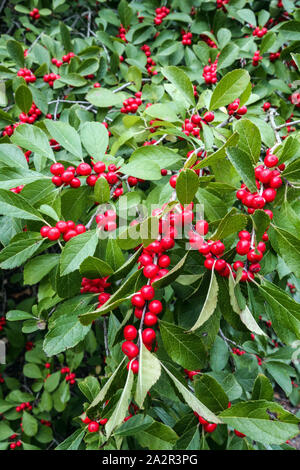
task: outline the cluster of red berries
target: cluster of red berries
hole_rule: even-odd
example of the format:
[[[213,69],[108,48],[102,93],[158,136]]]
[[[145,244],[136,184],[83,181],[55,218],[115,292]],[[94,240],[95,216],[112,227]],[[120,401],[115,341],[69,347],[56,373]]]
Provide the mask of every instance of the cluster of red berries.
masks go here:
[[[290,292],[290,293],[294,294],[296,293],[296,289],[295,285],[289,282],[287,282],[287,287],[289,288]]]
[[[280,58],[280,54],[282,53],[278,52],[275,52],[277,53],[271,53],[269,54],[269,58],[270,62],[274,62],[278,59]]]
[[[10,188],[10,191],[15,193],[18,194],[21,192],[24,187],[24,185],[19,185],[21,186],[18,186],[14,188]]]
[[[21,126],[21,122],[17,122],[12,125],[5,126],[4,130],[2,134],[2,136],[8,135],[6,136],[10,137],[14,132],[15,128],[19,126],[20,124]]]
[[[263,58],[260,54],[260,52],[258,49],[254,54],[252,61],[252,65],[254,66],[258,66],[260,62]]]
[[[18,447],[21,447],[22,445],[22,444],[21,440],[17,440],[16,442],[12,442],[9,447],[10,447],[11,450],[13,450]]]
[[[63,240],[66,242],[72,238],[85,232],[86,232],[86,227],[82,224],[76,224],[72,221],[63,221],[61,220],[56,223],[55,227],[48,226],[44,226],[40,229],[40,233],[42,237],[47,238],[51,241],[55,241],[59,239],[62,234],[63,236]]]
[[[30,341],[27,341],[25,345],[25,349],[28,351],[32,350],[34,347],[34,343]]]
[[[192,34],[191,32],[187,32],[183,30],[181,31],[182,39],[182,44],[185,45],[191,45],[192,43]]]
[[[102,214],[98,214],[96,217],[96,222],[99,229],[103,228],[104,230],[109,232],[112,231],[116,230],[117,226],[116,221],[117,216],[116,212],[112,209],[109,209]]]
[[[154,23],[157,25],[159,25],[161,24],[163,19],[170,13],[170,9],[165,6],[160,7],[162,8],[156,8],[155,13],[156,15],[154,19]]]
[[[105,276],[107,277],[93,279],[83,278],[82,279],[81,288],[80,292],[83,293],[101,293],[105,291],[105,289],[111,286],[111,283],[107,282],[109,276]]]
[[[17,76],[23,77],[25,79],[26,83],[33,83],[36,81],[36,77],[31,70],[30,70],[26,68],[22,68],[17,72]]]
[[[265,27],[261,27],[263,28],[257,27],[253,30],[253,36],[257,36],[258,38],[262,38],[266,33],[267,35],[268,29]]]
[[[52,72],[49,74],[45,74],[43,77],[44,82],[48,83],[50,87],[53,87],[54,81],[61,78],[62,77],[58,74],[54,74],[56,73]]]
[[[149,46],[145,44],[142,47],[141,45],[141,49],[145,54],[147,58],[146,68],[149,75],[156,75],[158,72],[152,68],[156,65],[156,63],[151,57],[151,51]]]
[[[6,320],[5,316],[1,316],[0,319],[0,331],[3,331],[3,329],[6,324]]]
[[[125,35],[127,31],[128,33],[129,27],[126,29],[121,23],[121,26],[119,28],[119,34],[116,36],[118,37],[124,41],[125,42],[127,42],[126,36]]]
[[[37,8],[33,8],[33,10],[29,12],[29,16],[35,20],[39,19],[40,18],[39,9]]]
[[[107,423],[108,419],[106,418],[99,419],[98,421],[91,421],[90,418],[86,417],[87,418],[82,418],[82,422],[86,424],[88,424],[88,428],[89,432],[98,432],[100,425],[103,426]]]
[[[206,35],[202,35],[201,33],[200,38],[200,39],[204,41],[209,47],[213,48],[217,48],[217,44],[211,39]]]
[[[16,411],[19,413],[24,410],[26,410],[31,411],[32,409],[32,404],[31,406],[30,402],[24,402],[22,403],[16,407]]]
[[[246,264],[240,260],[234,262],[233,269],[236,271],[241,268],[243,269],[241,279],[239,279],[243,282],[250,280],[254,278],[254,273],[258,273],[261,269],[259,262],[261,261],[266,250],[266,246],[264,242],[268,240],[268,236],[266,232],[263,236],[263,240],[258,243],[256,249],[254,244],[250,233],[246,230],[243,230],[238,233],[239,240],[236,246],[236,251],[238,255],[243,256],[247,256]]]
[[[40,421],[41,424],[47,426],[47,427],[51,427],[52,425],[51,421],[46,420],[42,419]]]
[[[124,99],[123,106],[120,110],[121,113],[127,113],[125,114],[132,113],[136,113],[138,109],[139,106],[142,105],[142,101],[141,99],[142,93],[140,92],[136,92],[135,94],[135,98],[131,97],[125,100]]]
[[[68,381],[70,385],[74,385],[76,382],[75,377],[76,379],[76,374],[74,373],[70,373],[65,376],[65,380],[67,383]]]
[[[59,151],[61,148],[60,144],[54,139],[50,139],[49,142],[49,144],[53,151]]]
[[[66,186],[69,185],[73,188],[77,188],[82,184],[79,178],[75,176],[75,174],[78,176],[85,176],[90,175],[92,169],[90,165],[86,163],[79,164],[77,168],[70,166],[65,169],[64,165],[60,163],[51,164],[50,171],[53,174],[52,181],[57,187],[64,185]]]
[[[198,419],[199,423],[203,426],[204,431],[208,433],[211,433],[215,431],[217,427],[217,424],[215,423],[210,423],[201,416],[196,412],[194,410],[194,414]]]
[[[72,52],[69,52],[69,53],[63,56],[61,60],[56,58],[52,58],[51,60],[52,64],[58,67],[58,68],[62,66],[64,62],[65,63],[70,63],[70,60],[76,55]]]
[[[189,136],[191,132],[193,136],[198,137],[200,136],[200,131],[202,128],[202,122],[205,124],[212,122],[214,119],[214,113],[210,112],[208,112],[204,114],[203,118],[198,114],[196,114],[192,115],[190,119],[185,119],[183,126],[182,124],[182,129],[185,135]]]
[[[209,59],[209,64],[211,65],[207,65],[204,67],[202,75],[204,79],[207,84],[213,84],[217,83],[217,70],[218,56],[215,61],[212,63],[211,64],[211,59]]]
[[[247,112],[248,111],[246,106],[244,106],[240,107],[240,99],[238,98],[235,100],[227,106],[228,113],[231,117],[233,114],[236,119],[240,119],[241,116],[246,114]]]
[[[218,10],[219,9],[221,9],[222,7],[223,11],[227,12],[225,11],[227,11],[225,5],[229,3],[229,0],[217,0],[216,2]]]
[[[30,109],[27,114],[23,112],[19,115],[19,120],[20,118],[21,123],[26,123],[33,124],[38,118],[42,113],[42,111],[33,103]]]

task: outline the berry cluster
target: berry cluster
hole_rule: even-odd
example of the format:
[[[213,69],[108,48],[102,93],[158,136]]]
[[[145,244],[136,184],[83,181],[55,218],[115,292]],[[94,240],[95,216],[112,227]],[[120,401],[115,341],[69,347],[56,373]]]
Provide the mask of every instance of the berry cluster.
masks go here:
[[[42,113],[42,111],[33,103],[30,109],[27,114],[23,112],[19,115],[19,120],[20,118],[21,123],[26,123],[33,124],[38,118]]]
[[[5,316],[1,316],[0,319],[0,331],[3,331],[3,329],[6,324],[6,320]]]
[[[119,28],[119,34],[116,36],[118,37],[124,41],[124,42],[128,42],[125,35],[126,33],[127,31],[128,33],[129,27],[126,29],[121,23],[121,26]]]
[[[261,269],[260,262],[266,250],[266,246],[264,242],[268,240],[268,236],[266,232],[263,236],[263,240],[258,243],[256,249],[255,247],[253,238],[247,230],[243,230],[238,233],[239,240],[236,246],[236,251],[238,255],[243,256],[247,256],[247,260],[245,263],[241,260],[235,261],[232,268],[236,271],[241,268],[243,269],[241,277],[241,282],[245,282],[254,278],[254,273],[258,273]]]
[[[258,66],[260,62],[263,58],[260,54],[260,52],[258,49],[254,54],[252,61],[252,65],[254,66]]]
[[[270,62],[274,62],[278,59],[280,58],[280,52],[275,52],[277,53],[271,53],[269,54],[269,58]]]
[[[202,425],[205,432],[210,433],[214,432],[217,427],[217,424],[215,423],[210,423],[201,416],[196,412],[194,412],[194,414],[198,419],[199,423]]]
[[[24,187],[24,185],[19,185],[21,186],[18,186],[14,188],[10,188],[10,191],[15,192],[13,193],[19,194],[22,190]]]
[[[51,427],[52,425],[51,421],[46,420],[42,419],[40,421],[41,424],[47,426],[47,427]]]
[[[105,291],[105,289],[111,286],[111,283],[107,282],[109,276],[105,276],[107,277],[93,279],[83,278],[82,279],[81,288],[80,292],[83,293],[101,293]]]
[[[48,83],[50,87],[53,87],[54,81],[62,77],[58,74],[54,74],[56,73],[52,72],[49,74],[45,74],[43,77],[44,82]]]
[[[40,229],[40,233],[42,237],[47,238],[51,241],[55,241],[59,239],[62,234],[63,236],[63,240],[66,242],[72,238],[85,232],[87,228],[82,224],[76,224],[72,221],[58,221],[54,227],[48,226],[44,226]]]
[[[156,15],[154,19],[154,23],[157,25],[159,25],[161,24],[163,19],[170,13],[170,9],[164,6],[160,7],[162,8],[156,8],[155,13]]]
[[[14,132],[15,128],[19,126],[20,124],[21,126],[21,122],[17,122],[12,125],[5,126],[4,130],[2,134],[2,136],[8,135],[6,136],[10,137]]]
[[[40,18],[40,16],[38,8],[33,8],[33,10],[29,12],[29,16],[35,20],[36,20]]]
[[[210,112],[208,112],[204,114],[203,118],[201,118],[201,116],[197,114],[192,115],[190,119],[185,119],[183,126],[182,124],[182,129],[185,135],[189,136],[191,132],[193,136],[198,137],[200,136],[200,131],[202,128],[202,122],[205,124],[212,122],[214,119],[214,113]]]
[[[208,46],[215,49],[217,48],[217,44],[211,39],[206,35],[202,35],[201,33],[200,38],[200,39],[204,41]]]
[[[133,114],[137,112],[139,106],[142,105],[142,101],[141,99],[142,93],[140,92],[136,92],[135,94],[135,98],[131,97],[125,100],[124,99],[123,106],[120,111],[122,113],[126,113],[126,114],[130,113],[134,113]]]
[[[49,142],[50,145],[53,151],[59,151],[61,148],[60,144],[54,139],[50,139]]]
[[[189,371],[191,370],[184,369],[184,371],[189,380],[193,381],[194,376],[200,375],[198,374],[202,371],[201,370]]]
[[[104,230],[109,232],[112,231],[116,230],[117,226],[116,221],[117,215],[115,211],[111,209],[108,209],[108,210],[103,213],[105,214],[98,214],[96,217],[96,222],[99,229],[103,228]]]
[[[151,57],[151,51],[149,46],[145,44],[142,47],[141,45],[141,49],[145,54],[147,58],[146,68],[149,75],[156,75],[157,73],[158,72],[153,69],[153,66],[157,65],[156,64],[156,63]]]
[[[16,442],[12,442],[9,447],[10,447],[11,450],[13,450],[17,447],[21,447],[22,445],[22,444],[21,440],[17,440]],[[10,440],[12,437],[13,436],[10,436]],[[17,435],[12,435],[15,436]]]
[[[212,63],[211,64],[211,59],[209,59],[209,64],[211,65],[207,65],[204,67],[202,75],[204,79],[207,84],[213,84],[217,83],[217,70],[218,56],[215,61]]]
[[[31,411],[32,409],[32,404],[31,406],[30,402],[24,402],[22,403],[15,408],[18,413],[19,413],[24,410],[26,410]]]
[[[237,119],[240,119],[241,116],[246,114],[247,112],[248,111],[246,106],[244,106],[240,107],[240,99],[238,98],[235,100],[227,106],[227,108],[229,116],[233,116],[232,115]]]
[[[290,293],[295,294],[296,292],[296,286],[293,284],[289,282],[287,282],[287,287],[289,288],[290,292]]]
[[[182,44],[185,45],[191,45],[192,43],[192,34],[191,32],[187,32],[183,30],[181,31],[182,39]]]
[[[222,9],[220,8],[224,9],[222,10],[226,12],[227,11],[225,5],[229,3],[229,0],[217,0],[216,3],[218,5],[216,5],[218,9]]]
[[[22,68],[17,72],[17,76],[23,77],[27,84],[28,83],[33,83],[36,81],[36,77],[31,70],[30,70],[26,68]]]
[[[69,64],[71,59],[75,56],[74,52],[69,52],[69,53],[63,56],[61,60],[56,58],[52,58],[51,60],[52,64],[58,67],[58,68],[62,66],[64,62]]]
[[[253,30],[253,36],[257,36],[258,38],[262,38],[266,33],[267,35],[268,29],[265,27],[261,27],[263,28],[257,27]]]

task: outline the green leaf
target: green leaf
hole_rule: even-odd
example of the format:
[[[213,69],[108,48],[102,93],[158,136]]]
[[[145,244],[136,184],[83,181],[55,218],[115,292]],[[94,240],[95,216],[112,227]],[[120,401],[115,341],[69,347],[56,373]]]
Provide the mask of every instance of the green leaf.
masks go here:
[[[0,441],[8,440],[8,439],[14,432],[10,427],[9,425],[2,421],[0,424]]]
[[[140,271],[136,271],[119,287],[109,299],[101,308],[86,314],[79,315],[79,318],[83,325],[88,325],[94,320],[98,318],[106,313],[115,309],[116,308],[127,299],[129,299],[135,290],[136,282],[140,275]]]
[[[137,161],[133,161],[122,165],[120,170],[124,174],[129,176],[133,176],[138,178],[147,180],[152,181],[161,179],[161,169],[159,165],[155,162],[150,161],[145,158],[141,158]]]
[[[206,167],[216,163],[218,161],[226,158],[226,148],[229,147],[234,146],[239,140],[239,134],[235,131],[229,138],[224,145],[215,152],[212,154],[208,156],[193,167],[194,170]]]
[[[161,70],[162,74],[171,82],[182,95],[189,105],[195,106],[195,100],[192,83],[189,78],[187,74],[181,69],[175,66],[168,66]]]
[[[9,40],[8,40],[6,45],[8,53],[9,53],[10,57],[14,60],[16,64],[19,68],[23,68],[24,66],[24,53],[22,45],[18,42],[12,39],[11,39]]]
[[[297,277],[300,277],[300,240],[291,233],[272,224],[268,232],[271,243],[274,250],[277,251],[284,260],[288,267],[294,272]]]
[[[251,216],[252,221],[253,223],[253,227],[255,231],[256,236],[256,240],[259,241],[261,240],[264,233],[266,231],[270,224],[270,218],[266,212],[262,210],[257,209]]]
[[[106,251],[106,262],[111,266],[113,270],[115,270],[121,267],[125,261],[123,253],[118,244],[116,240],[112,238],[111,237],[108,241]]]
[[[55,157],[51,148],[46,134],[39,128],[33,125],[27,124],[23,124],[15,129],[14,133],[11,138],[12,142],[27,150],[34,152],[41,156],[43,156],[55,161]]]
[[[186,252],[186,253],[174,267],[164,276],[156,281],[152,284],[154,288],[159,288],[164,287],[174,282],[180,274],[184,266],[188,256],[190,254],[190,250]]]
[[[78,450],[79,447],[82,441],[85,434],[85,430],[82,430],[81,428],[76,430],[73,434],[66,439],[55,448],[55,450]]]
[[[0,253],[0,267],[3,269],[12,269],[21,265],[29,259],[34,253],[38,251],[42,244],[44,243],[45,239],[40,240],[36,239],[24,239],[12,243],[4,248]]]
[[[97,246],[98,242],[98,236],[96,232],[91,230],[81,234],[73,238],[68,241],[63,249],[61,254],[60,265],[60,273],[62,276],[70,273],[78,269],[83,261],[89,256],[93,256]]]
[[[163,321],[159,322],[162,340],[166,351],[172,360],[188,370],[196,370],[200,369],[205,365],[206,359],[206,353],[200,338],[194,334],[187,334],[184,329],[176,325]]]
[[[131,391],[133,383],[134,375],[130,368],[129,368],[126,382],[123,389],[121,396],[114,410],[105,427],[106,433],[108,438],[116,427],[122,423],[128,411],[128,406],[130,401],[131,395]]]
[[[258,374],[258,375],[255,381],[252,392],[252,400],[258,400],[265,399],[263,400],[273,401],[273,389],[272,385],[270,381],[266,376],[262,374]]]
[[[247,215],[239,214],[235,208],[232,208],[220,222],[217,229],[214,233],[210,238],[213,240],[221,240],[227,237],[232,234],[236,233],[245,228],[247,224]]]
[[[22,111],[27,114],[30,109],[32,105],[33,99],[32,94],[29,88],[25,85],[21,85],[16,89],[15,94],[15,100],[17,105],[21,110]]]
[[[64,351],[77,345],[81,341],[83,340],[89,331],[91,326],[85,326],[80,323],[78,319],[78,312],[74,311],[64,315],[61,315],[54,321],[44,339],[43,348],[45,352],[49,356],[56,355]]]
[[[38,423],[37,421],[32,415],[25,411],[23,411],[22,420],[22,425],[24,433],[28,436],[34,436],[37,434],[38,428]]]
[[[212,376],[205,374],[195,377],[195,394],[199,400],[211,410],[214,412],[223,411],[221,410],[227,409],[229,400],[227,395],[220,384]]]
[[[94,187],[94,191],[95,201],[100,204],[102,204],[108,202],[110,198],[110,187],[105,177],[101,177],[99,178],[98,178]]]
[[[73,47],[72,44],[69,30],[67,26],[62,22],[59,23],[59,24],[62,43],[66,52],[70,52],[73,51]]]
[[[23,374],[27,377],[31,378],[32,379],[40,379],[42,378],[42,374],[40,369],[37,364],[28,363],[24,365],[23,370]]]
[[[139,433],[149,428],[152,423],[153,425],[153,419],[149,416],[147,415],[145,416],[141,414],[137,414],[137,415],[132,416],[132,418],[121,425],[115,432],[115,436],[125,437],[128,436],[132,436],[136,437]]]
[[[244,182],[251,192],[256,192],[257,190],[255,179],[254,169],[251,157],[246,153],[238,148],[234,147],[229,147],[225,150],[230,161],[240,176],[243,182]]]
[[[222,371],[225,367],[228,361],[229,357],[229,351],[225,341],[218,336],[216,336],[212,349],[211,348],[210,363],[211,367],[214,372],[218,372]]]
[[[95,162],[101,161],[106,152],[109,140],[107,128],[103,124],[96,122],[85,122],[80,128],[80,135],[83,145],[87,151],[93,158]]]
[[[139,355],[139,367],[137,385],[136,384],[135,400],[139,408],[143,408],[143,404],[146,397],[147,393],[151,388],[155,384],[159,378],[161,374],[161,366],[159,361],[154,355],[150,353],[144,345],[142,339],[141,331],[139,331],[140,350]]]
[[[136,438],[138,442],[141,446],[150,450],[172,450],[175,443],[178,437],[174,430],[170,427],[162,423],[155,421],[152,425],[145,430],[141,430],[136,434]]]
[[[257,126],[248,119],[243,119],[239,121],[238,120],[235,126],[235,130],[239,133],[239,138],[238,147],[243,151],[248,154],[251,158],[253,163],[256,164],[259,159],[261,150],[261,137],[260,132]]]
[[[9,321],[19,321],[24,320],[31,319],[34,317],[30,313],[18,310],[11,310],[6,313],[6,319]]]
[[[280,339],[286,344],[290,344],[297,339],[300,339],[300,308],[298,303],[294,301],[294,299],[284,291],[277,286],[275,286],[265,279],[261,286],[259,286],[259,290],[262,295],[271,308],[267,310],[272,322],[272,327]]]
[[[47,119],[45,122],[47,128],[52,138],[54,138],[61,146],[67,150],[72,154],[82,159],[82,152],[80,138],[77,132],[72,126],[65,122],[59,121],[55,121]]]
[[[253,316],[248,307],[247,306],[241,311],[240,315],[240,319],[248,329],[252,332],[258,335],[267,336],[264,332],[259,326]]]
[[[236,99],[239,98],[246,89],[250,81],[249,73],[245,70],[241,69],[237,69],[227,73],[221,80],[217,85],[212,95],[210,102],[209,109],[213,110],[227,105]]]
[[[100,88],[94,88],[90,89],[86,97],[87,101],[88,101],[95,106],[102,108],[107,108],[113,106],[121,105],[125,98],[125,93],[114,93],[110,90],[102,87]]]
[[[34,258],[28,261],[24,267],[24,284],[33,285],[39,282],[58,264],[60,256],[59,254],[45,254]]]
[[[1,164],[9,167],[16,168],[16,167],[21,169],[24,171],[28,169],[28,165],[23,153],[20,148],[12,144],[0,144],[0,160]]]
[[[193,393],[189,391],[185,384],[180,381],[174,374],[170,372],[170,370],[165,367],[163,363],[161,363],[163,368],[174,383],[175,386],[184,399],[187,404],[192,410],[197,412],[202,417],[210,422],[217,423],[223,422],[202,403],[198,399]]]
[[[114,273],[113,269],[109,264],[102,260],[98,258],[91,256],[86,257],[80,266],[80,272],[83,276],[91,279],[108,276]]]
[[[120,19],[121,24],[126,28],[128,28],[130,24],[133,13],[133,12],[126,0],[121,0],[118,5],[118,12]]]
[[[93,376],[88,376],[83,380],[78,384],[78,385],[81,391],[90,402],[94,401],[93,400],[98,394],[100,390],[100,386],[97,378]]]
[[[199,178],[195,172],[195,171],[189,169],[185,169],[179,173],[179,175],[176,181],[176,191],[179,202],[183,205],[189,204],[193,200],[199,186]]]
[[[125,360],[125,356],[118,366],[97,395],[94,399],[89,407],[90,408],[92,408],[96,406],[96,405],[104,400],[110,388],[110,387],[114,381],[118,376],[120,372],[120,370]]]
[[[211,278],[207,295],[203,306],[198,318],[196,322],[193,326],[189,331],[194,331],[199,328],[211,317],[215,310],[217,305],[218,299],[218,293],[219,289],[217,280],[214,271],[214,265],[211,274]]]
[[[245,434],[249,438],[267,445],[272,444],[281,444],[298,434],[298,418],[283,409],[279,404],[263,400],[243,402],[234,405],[230,408],[222,412],[220,416],[225,423]]]

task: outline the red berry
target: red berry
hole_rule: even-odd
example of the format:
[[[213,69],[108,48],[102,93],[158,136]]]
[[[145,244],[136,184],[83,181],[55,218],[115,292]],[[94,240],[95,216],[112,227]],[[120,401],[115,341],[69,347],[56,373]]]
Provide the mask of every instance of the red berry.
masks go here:
[[[131,341],[135,339],[137,335],[137,329],[132,325],[127,325],[124,329],[124,338],[129,341]]]
[[[152,300],[149,304],[149,311],[154,314],[157,315],[161,312],[163,308],[162,303],[158,300]]]
[[[122,349],[123,353],[129,357],[131,359],[132,359],[138,355],[139,351],[138,347],[133,343],[130,341],[124,341],[122,345]]]
[[[155,292],[153,287],[151,286],[146,285],[141,288],[141,293],[144,299],[147,300],[152,300],[154,298]]]
[[[151,328],[146,328],[142,333],[142,337],[143,343],[148,344],[152,344],[156,338],[156,336],[155,331]]]
[[[59,229],[55,227],[51,228],[50,228],[47,233],[47,238],[52,241],[57,241],[55,240],[59,239],[61,233]]]
[[[88,424],[88,428],[89,432],[97,432],[99,429],[99,424],[95,421],[93,421]]]

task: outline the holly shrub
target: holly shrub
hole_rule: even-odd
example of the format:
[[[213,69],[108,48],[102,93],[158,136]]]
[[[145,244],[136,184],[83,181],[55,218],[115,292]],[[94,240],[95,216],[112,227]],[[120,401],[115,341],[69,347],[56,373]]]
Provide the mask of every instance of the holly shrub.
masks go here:
[[[300,169],[300,75],[300,1],[216,0],[130,1],[9,0],[1,3],[0,162],[0,258],[3,310],[0,322],[0,449],[118,450],[292,449],[291,439],[298,435],[300,315],[299,305],[300,243],[300,205],[298,197]]]

